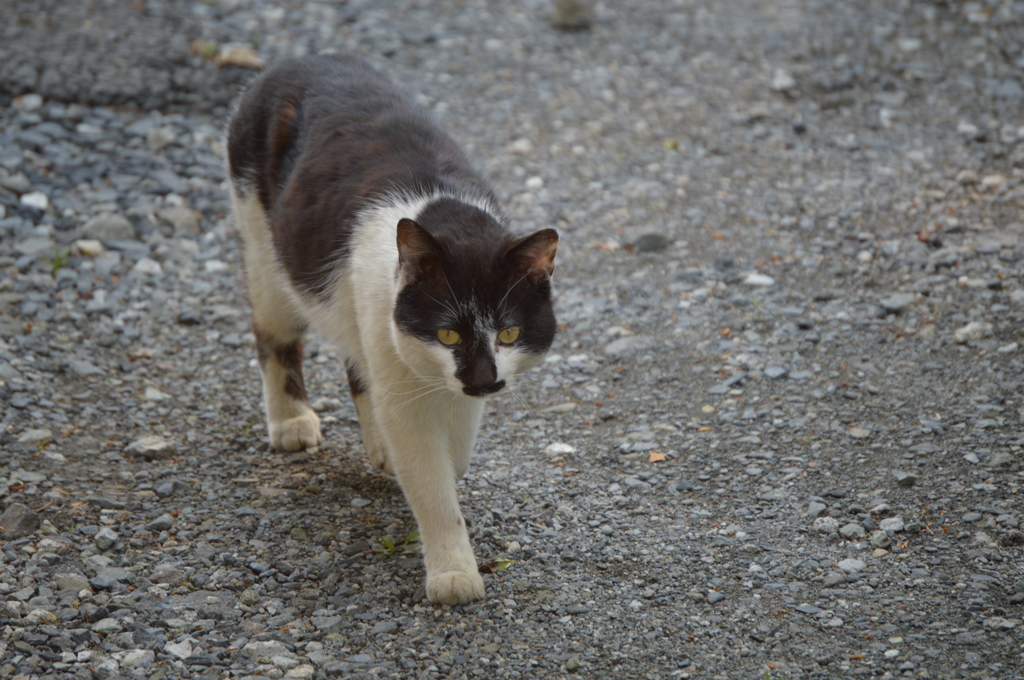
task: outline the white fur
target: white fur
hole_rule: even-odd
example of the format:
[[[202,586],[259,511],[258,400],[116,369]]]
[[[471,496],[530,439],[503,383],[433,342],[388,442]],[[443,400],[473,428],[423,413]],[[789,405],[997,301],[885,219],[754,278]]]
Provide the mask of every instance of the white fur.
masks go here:
[[[355,400],[367,451],[374,466],[396,475],[420,526],[427,574],[426,595],[436,603],[460,603],[483,597],[484,589],[457,498],[456,482],[467,470],[483,410],[483,399],[464,396],[451,352],[438,344],[425,343],[400,331],[393,320],[394,303],[403,283],[398,267],[396,229],[400,218],[414,218],[434,197],[397,196],[376,203],[361,213],[346,267],[323,275],[331,277],[333,292],[326,303],[295,289],[275,258],[267,219],[254,191],[232,185],[232,197],[245,252],[248,289],[258,327],[283,339],[294,338],[306,322],[338,347],[348,361],[354,364],[369,389]],[[273,365],[264,371],[264,390],[269,426],[275,446],[287,448],[289,444],[309,444],[312,410],[283,393],[281,380],[272,380]],[[494,343],[498,379],[511,383],[515,374],[538,362],[540,358]],[[484,209],[504,221],[496,206],[472,197],[455,197]],[[319,420],[315,439],[319,441]]]

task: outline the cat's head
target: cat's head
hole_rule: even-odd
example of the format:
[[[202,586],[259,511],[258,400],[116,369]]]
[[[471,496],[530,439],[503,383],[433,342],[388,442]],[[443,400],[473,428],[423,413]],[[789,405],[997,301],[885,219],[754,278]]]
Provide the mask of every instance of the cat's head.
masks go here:
[[[557,329],[552,307],[550,278],[558,242],[557,232],[549,228],[521,238],[513,237],[486,212],[473,208],[466,211],[465,206],[454,214],[445,214],[443,210],[425,211],[416,220],[402,219],[396,228],[399,254],[399,292],[393,312],[401,358],[422,377],[443,379],[449,390],[478,398],[495,393],[511,383],[515,375],[539,363],[551,345]]]

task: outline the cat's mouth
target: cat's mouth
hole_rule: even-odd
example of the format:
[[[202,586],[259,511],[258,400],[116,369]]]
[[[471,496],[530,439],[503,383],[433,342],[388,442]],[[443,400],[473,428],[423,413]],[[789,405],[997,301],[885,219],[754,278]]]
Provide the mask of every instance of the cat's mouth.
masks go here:
[[[462,389],[463,393],[469,396],[478,397],[483,397],[497,392],[504,388],[506,384],[505,380],[500,380],[495,382],[478,385],[464,385]]]

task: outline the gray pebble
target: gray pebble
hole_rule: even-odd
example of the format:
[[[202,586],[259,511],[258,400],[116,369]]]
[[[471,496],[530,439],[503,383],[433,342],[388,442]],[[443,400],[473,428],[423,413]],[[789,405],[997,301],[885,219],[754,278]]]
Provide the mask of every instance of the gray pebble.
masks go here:
[[[110,549],[119,539],[118,534],[109,527],[102,527],[95,535],[93,538],[94,543],[99,550],[104,551]]]

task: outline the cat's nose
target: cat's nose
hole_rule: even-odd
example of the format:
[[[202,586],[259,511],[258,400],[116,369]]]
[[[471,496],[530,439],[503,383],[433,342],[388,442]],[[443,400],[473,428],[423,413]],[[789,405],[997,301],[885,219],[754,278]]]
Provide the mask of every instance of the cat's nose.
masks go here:
[[[500,391],[506,384],[504,380],[500,380],[494,382],[477,385],[465,385],[463,388],[463,392],[469,396],[485,396]]]

